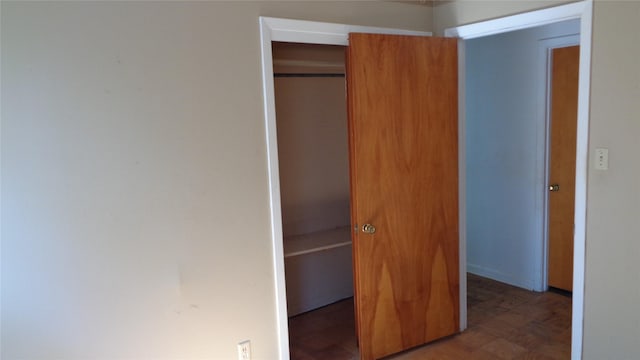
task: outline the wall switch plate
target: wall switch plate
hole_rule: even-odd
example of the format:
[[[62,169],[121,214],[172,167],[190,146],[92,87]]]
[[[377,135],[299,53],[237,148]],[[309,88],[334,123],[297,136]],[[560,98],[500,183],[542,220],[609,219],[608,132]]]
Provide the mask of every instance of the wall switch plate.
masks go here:
[[[251,347],[250,340],[247,340],[240,342],[237,347],[238,349],[238,359],[241,360],[251,360]]]
[[[608,168],[608,163],[609,157],[607,148],[596,148],[595,151],[595,169],[600,170],[607,170]]]

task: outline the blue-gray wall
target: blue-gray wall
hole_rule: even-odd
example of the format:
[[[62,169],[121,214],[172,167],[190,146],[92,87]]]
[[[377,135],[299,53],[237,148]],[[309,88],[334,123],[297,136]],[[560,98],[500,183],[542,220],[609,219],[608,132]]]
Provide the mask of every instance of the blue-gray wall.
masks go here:
[[[543,68],[545,63],[540,55],[542,40],[579,33],[579,22],[577,20],[467,41],[466,50],[466,120],[467,262],[470,272],[529,289],[542,289],[544,239],[545,149],[546,128],[544,117],[545,107],[543,95],[546,84]]]

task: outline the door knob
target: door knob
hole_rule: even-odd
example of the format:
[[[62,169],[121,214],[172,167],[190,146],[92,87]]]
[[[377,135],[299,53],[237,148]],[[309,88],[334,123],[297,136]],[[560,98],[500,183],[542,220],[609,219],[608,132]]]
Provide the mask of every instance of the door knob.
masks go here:
[[[374,234],[376,231],[376,229],[374,225],[370,224],[364,224],[362,227],[362,232],[369,234]]]
[[[549,185],[549,191],[551,192],[555,192],[559,191],[560,187],[559,188],[559,184],[551,184],[553,185]]]

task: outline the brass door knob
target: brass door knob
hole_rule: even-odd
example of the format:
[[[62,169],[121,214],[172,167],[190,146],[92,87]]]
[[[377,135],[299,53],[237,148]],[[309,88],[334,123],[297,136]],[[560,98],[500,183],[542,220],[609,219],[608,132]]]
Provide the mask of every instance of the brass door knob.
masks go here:
[[[555,192],[559,191],[560,187],[559,188],[559,184],[551,184],[553,185],[549,185],[549,191],[551,192]]]
[[[374,234],[376,231],[376,229],[374,225],[370,224],[366,224],[362,226],[362,232],[369,234]]]

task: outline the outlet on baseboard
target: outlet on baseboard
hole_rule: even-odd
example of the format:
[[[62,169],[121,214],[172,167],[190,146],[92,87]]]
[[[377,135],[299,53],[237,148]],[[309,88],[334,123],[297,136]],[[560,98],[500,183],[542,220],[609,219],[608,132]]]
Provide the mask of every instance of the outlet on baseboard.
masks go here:
[[[241,342],[239,342],[237,347],[238,351],[238,359],[241,360],[251,360],[251,347],[250,340],[246,340]]]

